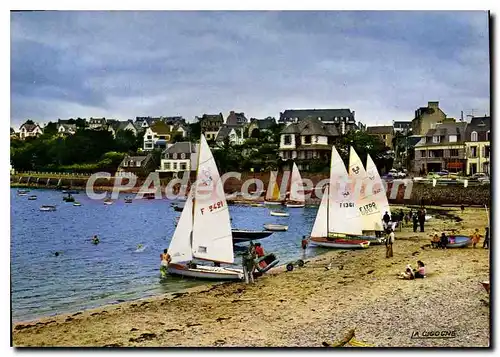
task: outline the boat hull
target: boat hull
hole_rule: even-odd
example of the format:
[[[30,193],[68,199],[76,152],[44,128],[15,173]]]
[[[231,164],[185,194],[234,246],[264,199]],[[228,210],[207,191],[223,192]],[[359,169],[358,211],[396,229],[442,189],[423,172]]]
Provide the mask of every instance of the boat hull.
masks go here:
[[[337,239],[321,237],[317,238],[318,237],[313,237],[309,239],[311,243],[317,246],[340,249],[365,249],[369,247],[370,243],[368,240],[362,239]]]
[[[241,230],[233,229],[232,232],[233,243],[240,243],[249,241],[254,240],[262,239],[267,237],[274,233],[267,231],[257,231]]]
[[[114,203],[111,201],[105,201],[104,204],[107,205],[111,205]]]
[[[41,208],[40,206],[40,211],[56,211],[56,208],[54,207],[50,207],[52,206],[46,207],[42,206]]]
[[[383,237],[378,238],[374,236],[368,235],[362,235],[358,237],[362,240],[366,240],[370,242],[370,245],[380,245],[385,243],[386,239]]]
[[[278,212],[272,211],[271,210],[270,215],[280,217],[289,217],[289,213],[283,212]]]
[[[267,205],[282,205],[282,202],[278,201],[265,201],[264,204]]]
[[[455,243],[449,243],[445,246],[448,248],[463,248],[468,246],[472,244],[472,241],[470,237],[464,236],[455,236]]]
[[[264,228],[267,230],[272,231],[286,231],[288,230],[288,226],[287,225],[273,224],[264,224]]]
[[[305,203],[288,203],[287,202],[286,207],[291,208],[301,208],[305,207]]]
[[[238,269],[227,268],[219,267],[214,267],[199,265],[195,268],[188,268],[187,265],[181,264],[169,264],[167,268],[167,272],[172,275],[180,276],[190,278],[210,280],[225,281],[241,281],[243,278],[243,271]]]

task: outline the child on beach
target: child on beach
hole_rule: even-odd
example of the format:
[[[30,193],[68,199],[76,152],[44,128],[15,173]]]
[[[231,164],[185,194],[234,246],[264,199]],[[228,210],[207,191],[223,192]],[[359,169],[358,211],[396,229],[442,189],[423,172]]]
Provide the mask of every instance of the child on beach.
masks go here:
[[[476,228],[475,232],[471,235],[473,246],[473,248],[476,248],[476,244],[480,242],[479,241],[481,236],[479,233],[479,229]]]
[[[306,250],[309,242],[308,241],[306,237],[307,236],[303,236],[301,243],[301,245],[303,252],[303,259],[305,259],[306,255]]]
[[[170,255],[168,253],[168,249],[164,249],[164,252],[160,254],[161,261],[161,265],[168,265],[170,263],[171,259]]]
[[[433,248],[439,248],[440,244],[440,239],[437,233],[436,232],[432,238],[431,243],[431,244]]]
[[[415,279],[415,276],[411,267],[412,266],[408,264],[406,267],[406,268],[405,272],[400,274],[399,278],[402,279],[407,280],[411,280]]]

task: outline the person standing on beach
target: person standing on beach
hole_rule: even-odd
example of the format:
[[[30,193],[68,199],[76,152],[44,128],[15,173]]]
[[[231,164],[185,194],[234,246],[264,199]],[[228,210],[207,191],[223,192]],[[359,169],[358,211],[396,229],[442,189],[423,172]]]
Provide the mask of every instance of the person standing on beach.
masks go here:
[[[420,232],[424,232],[425,217],[425,213],[424,209],[420,209],[418,213],[418,219],[420,226]]]
[[[413,213],[412,220],[413,218],[413,232],[417,232],[418,224],[418,218],[417,213]]]
[[[485,249],[489,249],[490,235],[489,231],[489,227],[486,227],[485,230],[485,236],[483,244],[483,248]]]
[[[389,230],[389,234],[387,235],[386,244],[386,258],[394,257],[393,256],[393,245],[395,240],[395,236],[394,231],[391,227]]]
[[[252,242],[250,242],[248,249],[242,257],[242,263],[245,280],[246,284],[253,283],[254,283],[254,279],[253,275],[255,260],[255,248]]]
[[[306,237],[307,236],[303,236],[302,238],[301,245],[303,252],[303,259],[307,258],[306,257],[306,250],[309,242],[308,241]]]
[[[391,218],[387,211],[386,211],[383,217],[384,226],[384,230],[387,230],[388,226],[389,228],[389,223],[391,220]]]

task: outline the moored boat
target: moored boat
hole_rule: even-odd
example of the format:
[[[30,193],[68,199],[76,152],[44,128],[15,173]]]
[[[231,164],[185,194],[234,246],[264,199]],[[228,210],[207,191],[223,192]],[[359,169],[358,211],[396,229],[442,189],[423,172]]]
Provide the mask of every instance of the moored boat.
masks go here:
[[[264,224],[264,228],[267,230],[272,231],[286,231],[288,230],[288,226],[287,225],[277,224]]]
[[[73,203],[73,206],[81,206],[81,203],[76,201]]]
[[[280,191],[276,181],[277,177],[277,171],[271,171],[270,174],[269,186],[267,191],[264,204],[267,205],[282,205],[283,203],[281,199],[280,201]]]
[[[143,199],[155,199],[155,193],[151,192],[147,193],[146,192],[143,196]]]
[[[28,197],[28,200],[37,200],[37,196],[36,195],[32,195]]]
[[[124,199],[124,202],[127,203],[132,203],[132,198],[127,197],[127,198]]]
[[[358,249],[369,248],[370,242],[366,240],[362,239],[343,239],[324,237],[312,237],[311,242],[318,246],[330,248],[345,249]]]
[[[239,229],[233,229],[231,230],[232,234],[232,237],[233,243],[240,243],[255,240],[262,239],[272,235],[272,232],[268,231],[249,230]]]
[[[25,196],[31,191],[27,190],[18,190],[17,193],[20,196]]]
[[[289,217],[290,214],[288,212],[274,211],[270,211],[270,215],[280,217]]]
[[[290,190],[289,199],[286,203],[286,207],[291,208],[301,208],[305,207],[305,200],[303,188],[303,182],[299,171],[297,166],[294,161],[293,165],[291,178],[290,183]]]
[[[50,205],[43,205],[40,207],[40,211],[56,211],[56,206]]]
[[[75,201],[74,197],[70,194],[68,192],[68,195],[63,197],[63,201],[68,202],[73,202]]]
[[[107,198],[102,202],[106,205],[112,205],[113,203],[113,202],[111,198]]]

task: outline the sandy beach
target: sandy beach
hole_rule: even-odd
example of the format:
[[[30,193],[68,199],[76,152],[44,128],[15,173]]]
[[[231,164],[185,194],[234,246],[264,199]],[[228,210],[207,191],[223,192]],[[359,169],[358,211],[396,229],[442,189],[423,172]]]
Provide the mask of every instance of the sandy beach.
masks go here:
[[[490,342],[490,317],[489,296],[479,282],[489,279],[489,250],[482,249],[482,239],[477,249],[470,248],[441,250],[428,247],[429,235],[433,230],[458,229],[460,235],[470,235],[476,227],[483,235],[487,220],[484,209],[467,208],[463,214],[458,208],[445,208],[453,216],[436,216],[426,223],[426,233],[414,233],[409,226],[397,231],[393,258],[385,258],[385,246],[374,246],[362,251],[331,251],[318,257],[308,259],[304,267],[287,272],[282,267],[259,279],[252,286],[242,283],[210,284],[183,292],[114,305],[17,324],[12,327],[14,346],[107,346],[166,347],[170,346],[203,347],[221,346],[229,347],[322,347],[323,343],[332,343],[340,339],[351,329],[355,329],[356,340],[378,347],[488,347]],[[415,267],[418,259],[426,264],[427,278],[409,281],[397,279],[397,274],[403,271],[407,263]],[[415,339],[412,335],[430,331],[448,331],[455,337],[438,339]],[[297,250],[300,240],[297,236]]]

